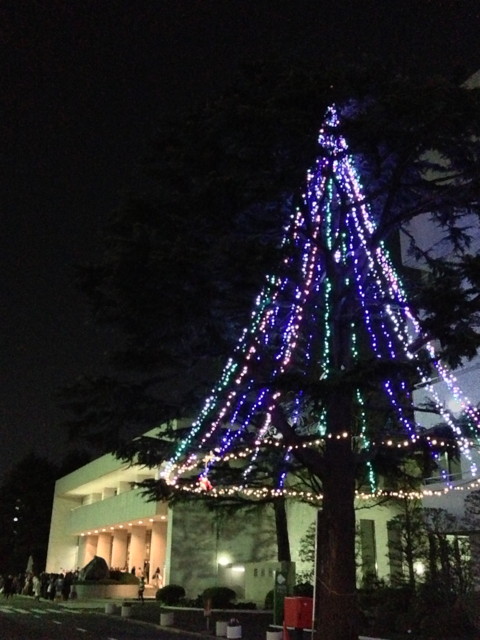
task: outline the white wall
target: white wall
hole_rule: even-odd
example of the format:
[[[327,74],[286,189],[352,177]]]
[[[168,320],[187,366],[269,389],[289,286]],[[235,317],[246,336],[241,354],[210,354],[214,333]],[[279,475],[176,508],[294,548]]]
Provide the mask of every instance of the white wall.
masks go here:
[[[77,565],[77,538],[70,535],[66,535],[67,525],[70,519],[72,509],[78,507],[80,498],[66,498],[56,497],[53,503],[50,533],[48,546],[46,572],[58,573],[65,570],[75,569]]]

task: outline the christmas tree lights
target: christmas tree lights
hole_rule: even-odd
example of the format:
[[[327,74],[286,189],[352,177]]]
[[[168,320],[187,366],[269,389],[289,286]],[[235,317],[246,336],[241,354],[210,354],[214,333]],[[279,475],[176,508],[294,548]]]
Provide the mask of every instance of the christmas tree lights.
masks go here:
[[[161,472],[166,482],[187,491],[208,491],[214,496],[241,494],[255,498],[283,495],[318,502],[322,496],[289,488],[288,471],[298,450],[308,448],[321,452],[330,439],[350,439],[358,452],[368,452],[379,448],[403,450],[423,443],[435,458],[439,448],[458,447],[471,461],[471,484],[475,484],[477,470],[470,454],[472,439],[464,436],[440,401],[415,347],[421,334],[420,324],[408,304],[405,293],[384,245],[374,242],[376,223],[365,196],[346,141],[339,133],[339,121],[336,109],[331,107],[319,135],[320,154],[314,169],[308,172],[303,206],[291,216],[282,241],[283,256],[277,273],[266,278],[264,287],[256,299],[251,318],[221,376],[188,434],[179,444]],[[309,391],[309,385],[328,381],[339,369],[332,342],[338,329],[334,312],[339,290],[356,302],[352,307],[358,310],[346,325],[350,329],[342,337],[349,349],[341,368],[353,368],[365,359],[366,348],[372,362],[409,365],[432,398],[438,412],[456,435],[456,444],[429,436],[415,420],[411,382],[391,366],[386,369],[380,386],[383,401],[394,418],[396,429],[395,436],[385,438],[369,429],[369,413],[365,380],[359,382],[355,391],[357,413],[356,422],[341,433],[331,433],[323,401]],[[480,414],[462,393],[455,378],[436,358],[433,343],[427,342],[425,349],[436,373],[460,402],[471,423],[479,427]],[[241,467],[242,484],[229,486],[213,485],[209,478],[213,469],[236,461]],[[255,470],[268,451],[275,452],[278,471],[259,488],[255,485]],[[368,461],[369,493],[358,493],[357,497],[366,499],[386,493],[377,489],[372,466]],[[274,411],[279,407],[284,411],[290,431],[279,430]],[[424,491],[394,494],[401,496],[438,495]],[[285,376],[296,381],[289,388]]]

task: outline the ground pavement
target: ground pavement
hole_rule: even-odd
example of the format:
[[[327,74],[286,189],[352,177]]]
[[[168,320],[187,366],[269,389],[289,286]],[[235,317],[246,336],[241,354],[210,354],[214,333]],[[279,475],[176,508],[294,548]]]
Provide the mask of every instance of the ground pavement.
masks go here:
[[[209,621],[204,615],[203,609],[175,608],[169,611],[173,611],[173,625],[163,628],[168,631],[192,637],[211,639],[215,638],[216,620],[228,620],[233,617],[239,620],[242,627],[242,640],[266,640],[266,629],[273,623],[272,611],[264,611],[250,610],[246,611],[232,610],[228,611],[220,610],[212,610]],[[124,600],[99,600],[71,600],[59,603],[63,606],[75,609],[96,611],[104,615],[120,615],[120,608]],[[117,613],[113,614],[105,614],[105,606],[109,603],[115,605]],[[302,640],[310,640],[311,636],[310,631],[304,630]],[[387,640],[383,638],[368,638],[360,635],[359,640]],[[292,630],[289,637],[293,640],[301,640]],[[131,621],[146,624],[146,622],[132,618]],[[146,599],[147,603],[154,599]],[[159,621],[155,624],[160,628]]]

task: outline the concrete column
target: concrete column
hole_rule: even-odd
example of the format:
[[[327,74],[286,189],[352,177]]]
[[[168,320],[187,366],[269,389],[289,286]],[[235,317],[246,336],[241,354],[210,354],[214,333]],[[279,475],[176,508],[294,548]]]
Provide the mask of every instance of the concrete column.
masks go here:
[[[77,558],[77,564],[80,569],[85,565],[85,564],[84,560],[85,556],[86,536],[80,536],[79,539]]]
[[[96,554],[97,550],[98,536],[96,535],[90,535],[83,537],[83,545],[82,543],[83,550],[83,561],[80,557],[80,552],[79,555],[79,566],[82,568],[91,561]]]
[[[145,547],[146,529],[142,526],[132,526],[130,529],[131,534],[129,554],[129,571],[133,566],[135,568],[137,576],[139,571],[143,571],[145,556]]]
[[[128,532],[123,529],[114,532],[113,536],[112,549],[111,564],[112,568],[124,569],[125,568],[129,569],[132,567],[127,567],[127,552]]]
[[[112,497],[116,495],[116,489],[112,487],[105,487],[102,492],[102,500]]]
[[[97,550],[96,555],[103,558],[106,562],[110,568],[111,556],[111,547],[112,541],[110,533],[105,533],[101,532],[98,536]]]
[[[167,521],[154,521],[152,524],[152,530],[149,561],[150,565],[150,582],[152,582],[155,571],[159,566],[161,573],[161,583],[164,584],[165,563],[167,538]]]

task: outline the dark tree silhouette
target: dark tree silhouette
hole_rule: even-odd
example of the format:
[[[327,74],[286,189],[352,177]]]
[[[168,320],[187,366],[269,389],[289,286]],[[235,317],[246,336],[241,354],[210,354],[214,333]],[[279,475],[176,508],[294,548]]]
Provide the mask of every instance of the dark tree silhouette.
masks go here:
[[[248,326],[187,437],[174,438],[172,451],[150,456],[152,464],[165,462],[163,480],[150,488],[155,496],[167,486],[196,493],[212,485],[216,496],[232,492],[255,499],[287,495],[323,501],[317,591],[323,604],[317,626],[326,640],[349,640],[357,637],[354,552],[354,501],[360,475],[375,493],[375,468],[385,468],[392,441],[400,467],[408,457],[419,469],[429,463],[434,446],[415,419],[412,389],[418,383],[428,388],[432,371],[446,379],[475,423],[478,415],[454,384],[445,364],[456,365],[477,352],[479,258],[468,253],[469,233],[461,226],[464,213],[479,216],[479,112],[477,94],[442,82],[418,83],[376,70],[339,76],[287,73],[276,75],[276,87],[267,73],[255,69],[249,82],[187,121],[181,132],[170,127],[161,132],[157,165],[149,163],[159,183],[154,199],[135,198],[111,221],[104,262],[85,271],[83,282],[95,305],[97,317],[122,329],[125,346],[110,359],[124,375],[105,381],[106,398],[91,381],[84,385],[72,429],[103,431],[108,442],[121,426],[145,429],[170,418],[190,415],[213,378],[239,327]],[[427,281],[400,281],[386,247],[393,247],[400,228],[411,241],[411,252],[430,270]],[[441,259],[417,245],[409,224],[421,215],[443,230],[452,259]],[[314,164],[313,126],[333,96],[341,107],[328,113]],[[432,407],[455,432],[455,427],[433,391]],[[247,322],[246,301],[257,286],[259,292],[251,320]],[[312,166],[302,198],[301,173]],[[468,455],[468,442],[458,433],[459,449]],[[258,486],[264,459],[272,472],[263,471],[263,486]],[[65,397],[70,404],[80,397],[75,389]],[[261,272],[270,274],[261,288]]]

